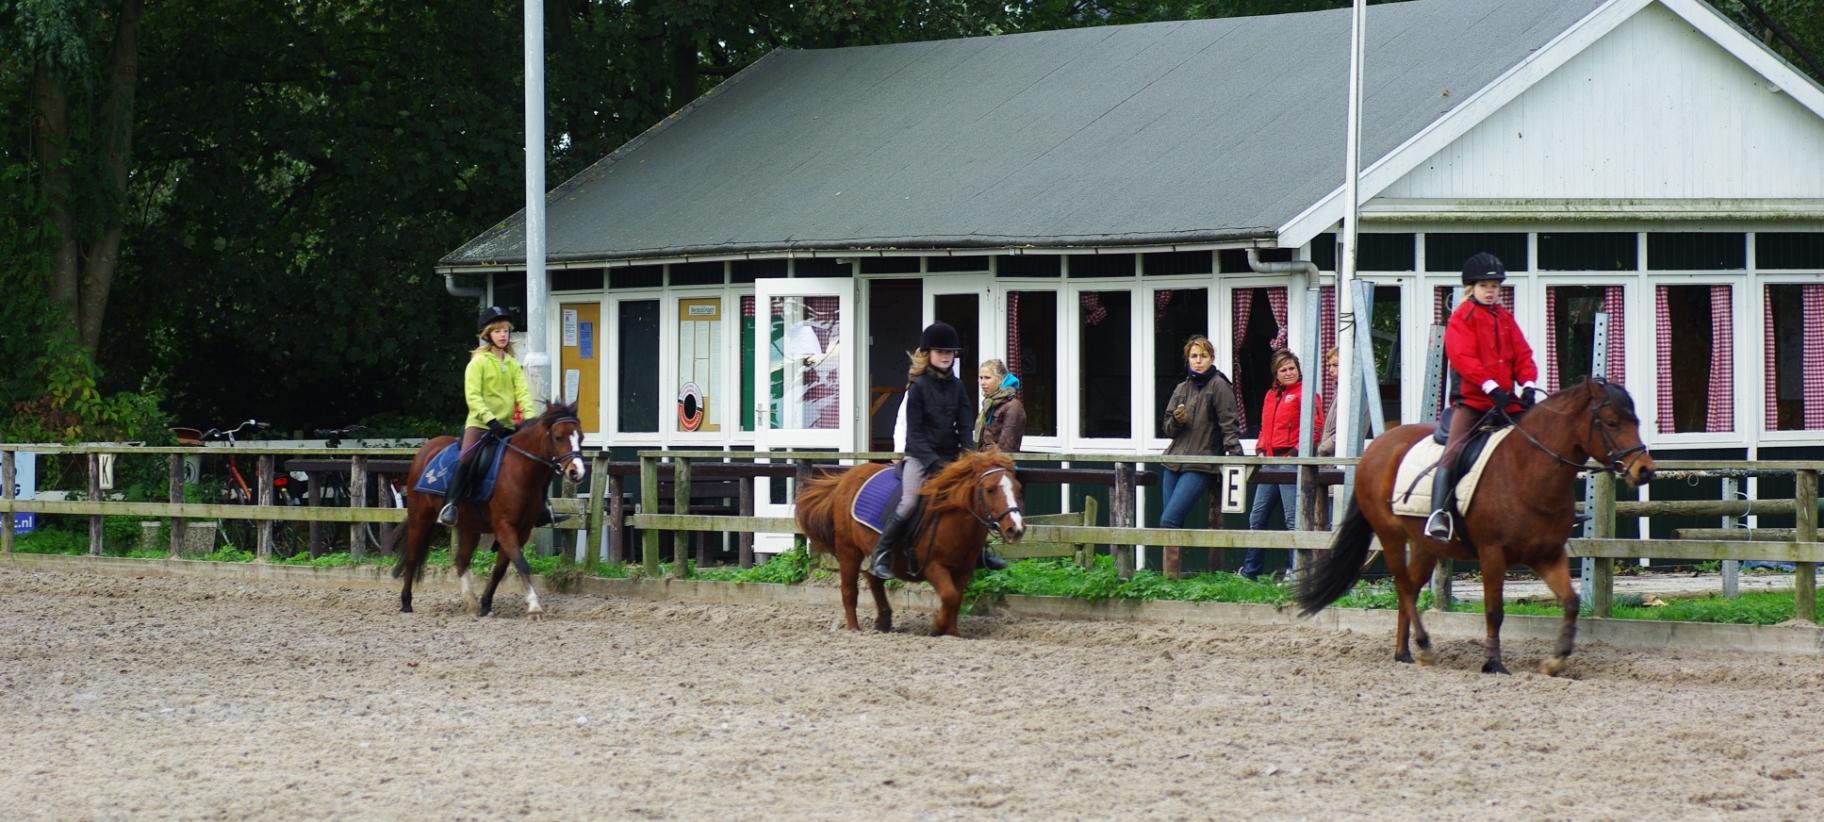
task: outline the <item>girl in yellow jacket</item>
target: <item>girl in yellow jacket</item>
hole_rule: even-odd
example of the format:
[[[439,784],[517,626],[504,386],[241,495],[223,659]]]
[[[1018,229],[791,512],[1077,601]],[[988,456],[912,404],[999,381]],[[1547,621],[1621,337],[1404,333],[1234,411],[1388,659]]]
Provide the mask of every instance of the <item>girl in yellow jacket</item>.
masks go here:
[[[513,328],[503,307],[491,306],[481,310],[478,320],[478,336],[482,343],[473,350],[465,371],[464,386],[468,414],[462,436],[461,455],[464,460],[483,435],[488,434],[504,439],[512,433],[515,420],[532,409],[531,395],[523,371],[514,356],[509,336]],[[460,469],[454,475],[439,519],[443,524],[453,526],[456,521],[456,502],[465,491],[455,481],[467,472]]]

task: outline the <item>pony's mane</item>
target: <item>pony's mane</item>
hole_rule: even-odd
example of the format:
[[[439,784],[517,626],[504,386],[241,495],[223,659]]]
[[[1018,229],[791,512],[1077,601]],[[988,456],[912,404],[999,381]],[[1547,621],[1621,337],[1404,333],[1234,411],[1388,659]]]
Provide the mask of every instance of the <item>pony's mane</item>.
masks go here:
[[[967,510],[974,502],[975,479],[984,472],[997,467],[1012,472],[1015,467],[1011,458],[993,447],[982,451],[966,451],[954,462],[940,470],[926,485],[922,493],[930,498],[927,514],[934,514],[953,509]]]

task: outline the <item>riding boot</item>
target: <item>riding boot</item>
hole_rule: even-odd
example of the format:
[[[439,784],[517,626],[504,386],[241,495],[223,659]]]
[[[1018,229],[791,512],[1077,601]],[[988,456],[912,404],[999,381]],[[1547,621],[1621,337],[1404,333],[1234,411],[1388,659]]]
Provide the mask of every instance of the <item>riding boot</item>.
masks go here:
[[[458,510],[464,489],[461,481],[465,472],[460,467],[453,471],[445,497],[446,503],[439,512],[438,522],[444,526],[453,527],[457,524]]]
[[[869,572],[879,579],[894,579],[895,575],[890,566],[891,556],[906,527],[907,522],[895,510],[887,513],[883,522],[881,533],[869,559]]]
[[[1435,469],[1432,497],[1434,509],[1426,522],[1424,530],[1426,536],[1436,540],[1448,542],[1454,537],[1454,518],[1450,513],[1453,487],[1452,478],[1447,467],[1441,463]]]
[[[567,514],[563,515],[557,515],[549,501],[545,501],[543,508],[536,526],[539,527],[559,524],[567,521],[571,519],[572,515]]]
[[[1009,563],[1002,558],[993,554],[985,543],[980,559],[979,558],[978,567],[986,568],[991,571],[999,571],[1004,570],[1009,567]]]

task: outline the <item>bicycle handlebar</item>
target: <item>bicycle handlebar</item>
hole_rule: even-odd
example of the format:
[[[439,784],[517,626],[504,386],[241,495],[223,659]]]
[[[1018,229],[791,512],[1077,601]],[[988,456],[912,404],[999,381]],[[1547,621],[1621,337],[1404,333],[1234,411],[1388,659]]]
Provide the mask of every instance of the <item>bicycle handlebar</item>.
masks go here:
[[[251,426],[258,430],[266,430],[270,428],[270,424],[251,418],[230,429],[211,428],[201,436],[204,440],[216,439],[226,439],[231,442],[235,440],[235,435],[243,429]]]

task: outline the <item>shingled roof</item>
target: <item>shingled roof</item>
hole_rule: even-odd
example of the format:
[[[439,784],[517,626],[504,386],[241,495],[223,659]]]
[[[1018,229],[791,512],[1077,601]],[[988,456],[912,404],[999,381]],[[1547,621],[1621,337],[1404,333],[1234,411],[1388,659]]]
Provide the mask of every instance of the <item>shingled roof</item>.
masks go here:
[[[1350,12],[1345,10],[1093,28],[842,49],[775,51],[551,192],[548,202],[548,258],[556,263],[813,251],[1153,245],[1275,238],[1275,230],[1335,190],[1342,183]],[[1366,168],[1605,4],[1606,0],[1415,0],[1370,8],[1362,154]],[[444,268],[524,264],[523,210],[442,259]]]

